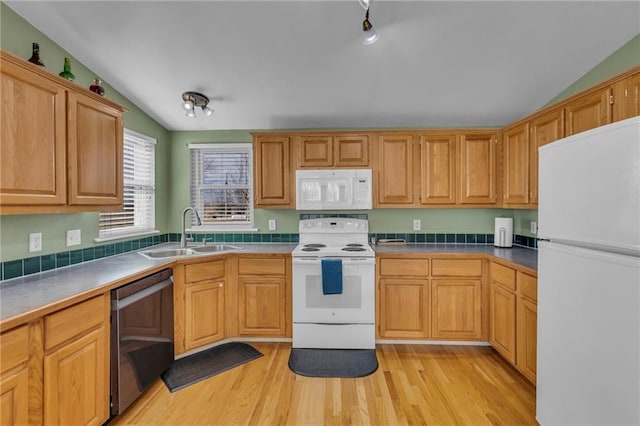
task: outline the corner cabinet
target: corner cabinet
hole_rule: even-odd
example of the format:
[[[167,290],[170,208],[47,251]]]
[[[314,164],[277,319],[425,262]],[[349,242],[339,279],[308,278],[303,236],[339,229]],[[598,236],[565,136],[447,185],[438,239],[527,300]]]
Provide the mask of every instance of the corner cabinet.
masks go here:
[[[254,203],[256,208],[295,208],[295,198],[292,194],[294,186],[295,173],[291,168],[291,140],[292,136],[272,134],[254,134],[253,144],[254,152]]]
[[[3,214],[32,214],[66,212],[115,210],[121,208],[123,197],[123,177],[122,161],[124,108],[5,51],[0,51],[1,103],[1,140],[0,208]]]

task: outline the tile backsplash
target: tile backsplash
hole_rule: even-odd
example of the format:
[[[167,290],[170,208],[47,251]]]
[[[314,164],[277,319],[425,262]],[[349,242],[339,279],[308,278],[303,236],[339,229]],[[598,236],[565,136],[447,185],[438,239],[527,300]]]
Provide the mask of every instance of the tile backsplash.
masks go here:
[[[134,251],[163,243],[180,241],[180,233],[167,233],[153,236],[107,244],[87,248],[8,261],[0,263],[0,280],[6,280],[41,272]],[[476,244],[489,245],[493,244],[493,234],[464,234],[442,233],[371,233],[368,237],[383,238],[404,239],[408,244],[429,243],[458,244]],[[242,233],[200,233],[193,235],[196,242],[203,242],[206,238],[208,242],[219,243],[289,243],[294,244],[299,242],[299,234],[276,233],[272,234]],[[514,235],[514,245],[522,247],[537,249],[537,238],[518,235]]]

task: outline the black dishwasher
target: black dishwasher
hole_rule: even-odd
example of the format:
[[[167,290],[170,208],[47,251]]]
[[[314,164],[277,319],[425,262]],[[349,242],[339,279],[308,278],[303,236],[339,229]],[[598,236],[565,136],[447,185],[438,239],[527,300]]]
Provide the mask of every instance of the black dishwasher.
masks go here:
[[[112,416],[120,414],[159,376],[166,370],[174,359],[173,300],[173,278],[171,269],[166,269],[159,272],[118,288],[111,292],[111,412]]]

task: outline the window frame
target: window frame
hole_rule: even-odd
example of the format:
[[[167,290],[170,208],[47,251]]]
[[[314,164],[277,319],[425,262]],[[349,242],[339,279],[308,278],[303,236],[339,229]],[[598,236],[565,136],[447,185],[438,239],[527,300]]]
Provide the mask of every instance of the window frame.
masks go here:
[[[136,144],[145,144],[152,147],[151,170],[153,181],[152,185],[136,185],[151,191],[151,201],[144,207],[150,209],[150,223],[146,226],[131,226],[117,230],[100,230],[100,219],[101,215],[108,215],[117,213],[121,213],[124,209],[119,211],[99,212],[97,219],[98,221],[98,237],[93,240],[99,242],[158,234],[161,232],[156,229],[155,215],[156,217],[156,175],[155,171],[156,163],[156,153],[157,139],[134,131],[129,129],[124,129],[123,134],[123,156],[122,160],[124,164],[124,152],[126,152],[125,146],[128,142]],[[123,194],[127,194],[127,178],[123,175]],[[135,219],[135,210],[136,206],[134,203],[134,211],[133,216]]]
[[[253,170],[253,145],[250,143],[192,143],[188,145],[189,151],[190,173],[189,172],[190,185],[189,198],[191,206],[196,209],[203,220],[202,225],[195,225],[195,215],[191,215],[188,231],[199,232],[215,231],[218,232],[249,231],[253,232],[258,231],[255,226],[255,210],[253,200],[254,189]],[[203,186],[202,179],[202,175],[196,176],[197,172],[193,166],[193,161],[194,150],[198,150],[201,160],[203,157],[203,153],[207,151],[218,153],[225,152],[240,152],[248,154],[247,180],[248,198],[247,210],[249,214],[250,218],[247,222],[209,223],[204,223],[204,207],[202,203],[194,199],[194,195],[200,186]],[[203,170],[202,164],[200,164],[199,171]],[[196,179],[200,179],[200,183],[196,183]]]

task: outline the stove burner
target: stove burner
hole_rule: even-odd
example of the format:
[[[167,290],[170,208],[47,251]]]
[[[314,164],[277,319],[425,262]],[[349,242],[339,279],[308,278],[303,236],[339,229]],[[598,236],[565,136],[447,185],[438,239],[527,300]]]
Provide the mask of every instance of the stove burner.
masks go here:
[[[325,244],[317,243],[309,243],[311,244],[306,244],[302,247],[309,248],[323,248],[327,246]]]
[[[361,247],[348,247],[350,246],[340,249],[343,251],[355,252],[359,252],[366,251],[366,249]]]
[[[345,245],[348,247],[362,247],[362,244],[354,243],[350,243]]]
[[[306,246],[302,248],[301,251],[309,252],[313,252],[320,251],[320,249],[315,247],[306,247]]]

